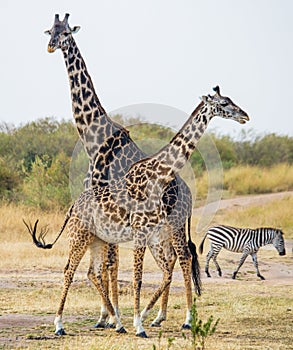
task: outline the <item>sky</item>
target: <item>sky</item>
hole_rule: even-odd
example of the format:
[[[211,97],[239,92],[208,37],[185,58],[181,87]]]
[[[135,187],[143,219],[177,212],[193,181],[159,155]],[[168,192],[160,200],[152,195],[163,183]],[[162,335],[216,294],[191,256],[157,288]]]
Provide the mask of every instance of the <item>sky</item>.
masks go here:
[[[44,35],[44,30],[52,28],[55,13],[59,13],[61,20],[66,12],[70,13],[69,22],[71,26],[80,25],[82,29],[75,35],[75,39],[85,61],[99,97],[105,109],[110,112],[127,108],[136,116],[143,117],[145,121],[167,125],[178,129],[185,121],[175,113],[159,115],[153,112],[154,108],[144,108],[148,105],[162,105],[183,111],[188,116],[200,102],[200,96],[213,93],[212,86],[219,85],[223,95],[228,96],[250,115],[251,121],[244,126],[227,120],[218,119],[211,122],[209,130],[233,136],[250,129],[259,134],[272,133],[293,136],[293,117],[292,113],[293,89],[293,1],[289,0],[210,0],[206,1],[190,0],[150,0],[146,1],[128,0],[66,1],[0,0],[0,26],[1,52],[0,56],[1,96],[0,121],[19,125],[47,116],[70,120],[72,116],[69,85],[63,57],[60,49],[53,53],[47,53],[48,36]]]

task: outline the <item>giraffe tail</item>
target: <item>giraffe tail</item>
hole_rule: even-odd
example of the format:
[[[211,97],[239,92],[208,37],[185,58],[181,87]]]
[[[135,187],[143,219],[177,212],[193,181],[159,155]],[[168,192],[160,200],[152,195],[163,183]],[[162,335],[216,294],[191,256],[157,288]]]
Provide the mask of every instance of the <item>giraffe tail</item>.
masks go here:
[[[60,237],[66,226],[69,219],[70,219],[73,207],[73,205],[72,205],[66,214],[64,222],[58,233],[58,234],[54,242],[50,244],[45,244],[45,237],[48,231],[48,227],[46,226],[42,228],[41,228],[38,239],[36,236],[37,232],[37,227],[39,220],[36,220],[36,221],[33,228],[31,222],[27,223],[23,218],[23,221],[28,230],[32,237],[33,241],[33,242],[38,248],[47,249],[51,249]]]
[[[192,258],[192,278],[194,285],[196,293],[199,297],[201,295],[202,285],[201,280],[200,267],[198,259],[198,257],[195,244],[192,242],[191,237],[191,217],[189,217],[188,220],[188,245]]]

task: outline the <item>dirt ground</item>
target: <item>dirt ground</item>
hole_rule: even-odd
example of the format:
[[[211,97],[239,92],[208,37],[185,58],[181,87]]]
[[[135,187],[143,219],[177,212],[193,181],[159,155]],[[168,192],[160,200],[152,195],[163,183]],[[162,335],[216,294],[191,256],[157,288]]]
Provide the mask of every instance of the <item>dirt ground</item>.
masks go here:
[[[8,349],[19,348],[20,345],[18,340],[23,337],[27,337],[29,330],[40,325],[52,324],[53,319],[52,315],[36,315],[4,312],[0,317],[0,349]],[[29,285],[37,285],[41,282],[53,283],[62,280],[63,273],[61,269],[50,276],[50,272],[31,269],[32,270],[20,271],[11,269],[10,271],[0,271],[0,290],[6,290],[9,294],[9,290],[20,288],[24,288]],[[261,273],[268,278],[262,282],[266,285],[285,285],[293,288],[293,271],[292,264],[284,264],[281,259],[273,259],[265,261],[259,260]],[[229,267],[225,265],[222,269],[223,273],[223,277],[218,277],[212,263],[209,267],[213,278],[208,278],[203,274],[204,256],[201,264],[202,268],[202,277],[203,285],[214,283],[219,284],[236,283],[231,278],[232,271],[240,257],[239,255],[233,255],[223,252],[223,258]],[[286,195],[292,195],[292,192],[286,194],[282,193],[234,198],[221,201],[220,209],[229,208],[240,205],[243,206],[257,203],[261,204],[273,199]],[[181,270],[177,268],[174,272],[171,293],[184,293],[183,283]],[[247,281],[255,281],[257,280],[252,263],[248,259],[249,262],[243,265],[240,276]],[[154,289],[153,281],[160,280],[162,275],[158,272],[144,272],[144,288],[149,289]],[[119,274],[119,281],[120,287],[127,286],[131,287],[131,282],[132,276],[130,271],[121,271]],[[286,240],[286,251],[293,261],[293,240]],[[74,322],[79,320],[83,316],[72,316],[66,315],[66,322]],[[75,276],[75,280],[84,280],[85,276],[78,272]],[[274,249],[271,245],[261,249]],[[16,337],[13,330],[17,330],[17,335]],[[53,334],[47,338],[55,338]],[[197,214],[200,210],[200,208],[195,210]],[[293,305],[289,306],[293,309]]]

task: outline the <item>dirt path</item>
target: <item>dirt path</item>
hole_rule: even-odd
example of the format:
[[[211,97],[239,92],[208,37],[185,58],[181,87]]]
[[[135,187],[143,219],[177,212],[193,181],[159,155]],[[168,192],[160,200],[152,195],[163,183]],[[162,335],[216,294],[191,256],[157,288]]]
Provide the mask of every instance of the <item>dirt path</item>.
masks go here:
[[[234,207],[240,206],[245,207],[251,205],[263,205],[272,200],[279,199],[286,197],[293,196],[293,191],[288,191],[286,192],[274,193],[255,195],[245,196],[241,196],[229,199],[222,199],[219,204],[219,210],[224,209],[230,209]],[[204,207],[200,207],[193,210],[194,215],[198,215],[202,212],[203,208]],[[212,203],[207,206],[212,206],[215,204],[213,203]]]

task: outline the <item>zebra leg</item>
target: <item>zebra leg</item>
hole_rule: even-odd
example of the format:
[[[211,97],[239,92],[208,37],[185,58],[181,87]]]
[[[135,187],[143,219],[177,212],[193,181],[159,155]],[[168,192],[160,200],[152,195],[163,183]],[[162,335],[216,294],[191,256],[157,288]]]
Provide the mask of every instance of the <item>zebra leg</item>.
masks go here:
[[[251,255],[256,271],[258,277],[262,279],[260,280],[265,280],[265,279],[260,273],[258,267],[257,254],[255,253],[251,253]]]
[[[249,254],[249,253],[245,251],[242,256],[240,260],[239,264],[237,268],[234,272],[232,276],[232,279],[235,279],[238,272],[241,266],[242,266],[246,259]]]
[[[213,252],[212,247],[211,249],[207,255],[206,260],[205,272],[207,276],[207,277],[211,277],[210,273],[209,272],[209,262],[213,255]]]
[[[207,275],[207,277],[211,277],[208,270],[209,266],[209,262],[211,258],[212,258],[217,269],[219,276],[223,276],[222,275],[221,269],[216,259],[222,247],[223,246],[216,247],[213,245],[211,245],[211,248],[207,256],[206,267],[205,266],[205,271]]]
[[[215,264],[218,271],[219,276],[221,277],[222,275],[222,271],[219,264],[218,265],[217,259],[218,253],[214,253],[213,258],[214,264]]]

